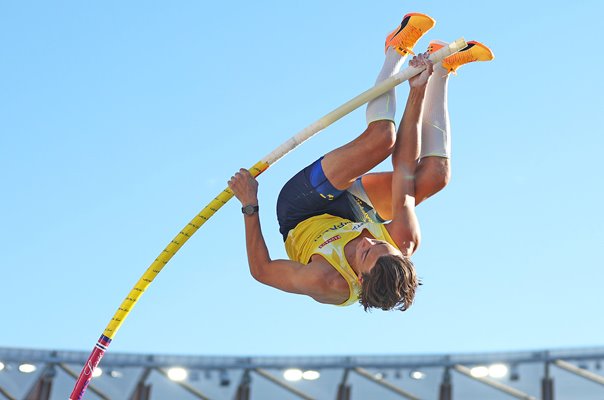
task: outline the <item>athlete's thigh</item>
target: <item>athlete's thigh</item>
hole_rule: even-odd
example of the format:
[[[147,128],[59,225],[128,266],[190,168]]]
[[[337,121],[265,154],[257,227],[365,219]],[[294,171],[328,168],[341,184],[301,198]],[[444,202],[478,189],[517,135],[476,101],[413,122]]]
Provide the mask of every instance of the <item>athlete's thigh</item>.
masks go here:
[[[445,187],[448,181],[450,173],[449,160],[437,157],[427,157],[420,162],[416,170],[415,183],[415,190],[416,206],[428,198],[437,193]],[[366,193],[378,214],[384,219],[388,220],[392,219],[392,172],[368,173],[362,176],[362,183]]]
[[[388,120],[383,120],[372,122],[361,135],[352,141],[326,154],[322,160],[321,164],[325,174],[333,186],[340,190],[345,190],[360,176],[366,173],[383,161],[391,154],[394,145],[395,133],[393,122]]]
[[[362,183],[366,193],[379,216],[385,220],[392,220],[392,172],[379,172],[377,173],[369,173],[362,176]]]

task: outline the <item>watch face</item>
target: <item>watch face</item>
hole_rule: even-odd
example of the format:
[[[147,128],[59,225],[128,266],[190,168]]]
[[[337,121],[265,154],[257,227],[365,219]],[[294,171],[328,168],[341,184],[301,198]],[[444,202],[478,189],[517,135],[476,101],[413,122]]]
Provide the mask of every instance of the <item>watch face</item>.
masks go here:
[[[257,210],[257,206],[249,205],[246,206],[242,208],[242,212],[247,215],[253,215]]]

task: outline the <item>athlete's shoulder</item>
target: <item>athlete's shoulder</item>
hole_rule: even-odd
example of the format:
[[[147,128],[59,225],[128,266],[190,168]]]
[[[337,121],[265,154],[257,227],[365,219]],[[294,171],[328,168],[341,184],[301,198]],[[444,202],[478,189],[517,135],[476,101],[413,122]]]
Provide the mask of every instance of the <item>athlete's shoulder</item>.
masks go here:
[[[310,263],[305,267],[314,269],[317,285],[315,295],[311,297],[320,302],[332,304],[340,304],[346,301],[349,296],[349,285],[345,278],[322,256],[318,254],[312,256]]]

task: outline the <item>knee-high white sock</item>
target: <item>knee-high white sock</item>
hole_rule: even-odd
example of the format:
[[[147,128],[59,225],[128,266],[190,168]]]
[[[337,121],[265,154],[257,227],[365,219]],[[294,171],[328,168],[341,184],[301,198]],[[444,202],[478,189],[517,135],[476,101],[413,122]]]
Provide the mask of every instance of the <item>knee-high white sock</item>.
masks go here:
[[[422,125],[421,148],[420,158],[431,156],[450,158],[451,153],[450,132],[450,124],[447,103],[447,90],[449,74],[440,64],[434,66],[434,71],[427,85],[423,112]]]
[[[367,124],[380,120],[390,120],[395,121],[396,107],[396,97],[395,90],[394,88],[373,100],[368,103],[366,111],[366,116]],[[376,80],[376,84],[377,84],[399,72],[405,58],[401,55],[393,48],[389,47],[386,52],[385,61],[381,71]]]

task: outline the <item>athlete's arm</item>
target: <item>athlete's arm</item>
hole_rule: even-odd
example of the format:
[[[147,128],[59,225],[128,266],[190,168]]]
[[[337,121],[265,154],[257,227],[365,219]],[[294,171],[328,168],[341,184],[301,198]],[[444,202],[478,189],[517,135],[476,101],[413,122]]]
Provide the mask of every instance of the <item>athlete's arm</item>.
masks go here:
[[[421,238],[419,223],[415,211],[416,201],[415,194],[415,173],[420,151],[419,139],[421,132],[420,124],[423,104],[427,82],[433,70],[432,63],[427,60],[427,56],[420,54],[409,63],[413,66],[427,65],[426,70],[420,74],[409,80],[410,90],[406,106],[398,132],[392,159],[393,166],[392,185],[392,222],[387,225],[387,230],[404,255],[410,256],[417,248]]]
[[[244,215],[247,255],[251,275],[260,282],[287,292],[308,295],[316,299],[324,297],[328,291],[327,283],[319,269],[290,260],[272,260],[262,233],[258,212],[252,215]],[[247,170],[242,169],[229,180],[229,186],[243,206],[248,205],[258,205],[257,193],[258,183]]]

